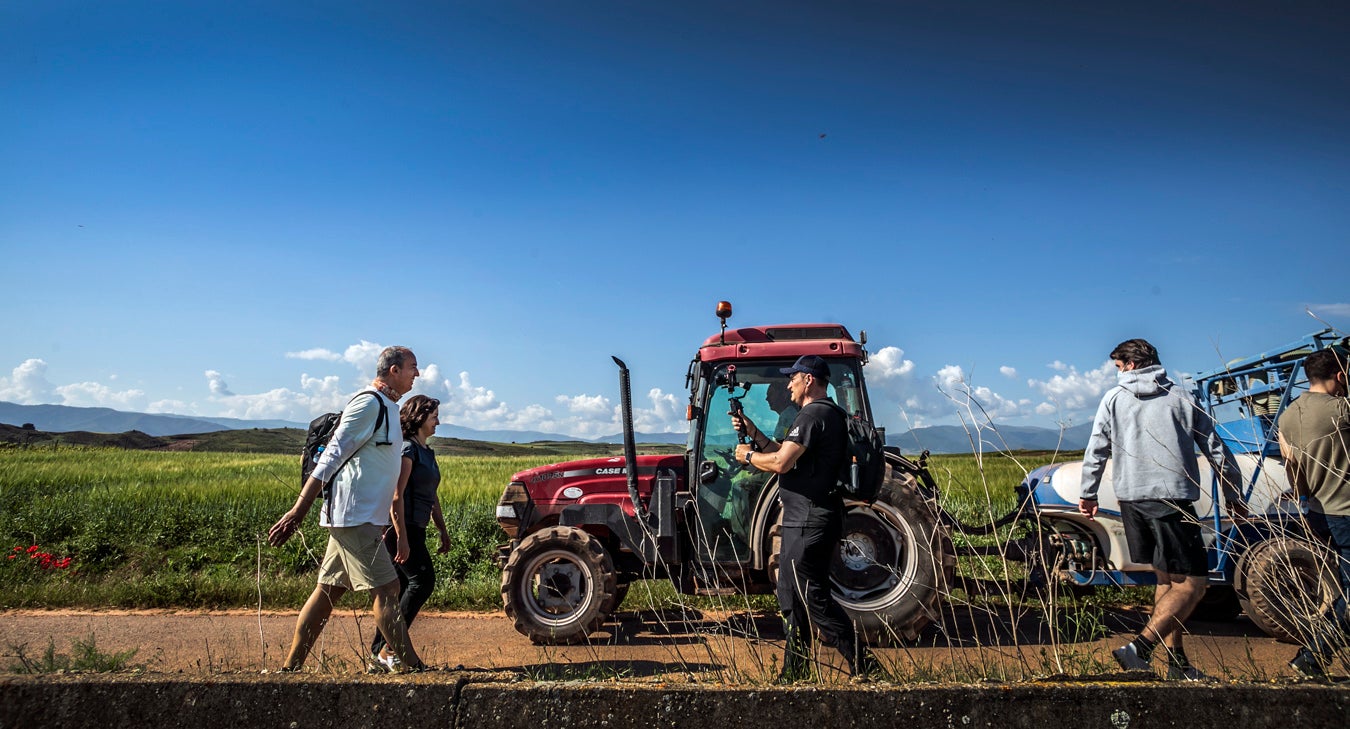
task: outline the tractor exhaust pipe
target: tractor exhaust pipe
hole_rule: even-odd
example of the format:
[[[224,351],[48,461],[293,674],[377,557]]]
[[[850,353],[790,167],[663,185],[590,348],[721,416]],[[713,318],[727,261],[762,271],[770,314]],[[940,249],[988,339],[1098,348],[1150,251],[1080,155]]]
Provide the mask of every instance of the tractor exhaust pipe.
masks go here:
[[[616,356],[611,357],[619,368],[622,425],[626,480],[631,502],[638,518],[644,521],[648,520],[648,514],[640,499],[638,488],[637,461],[634,426],[632,412],[630,372],[625,363]]]

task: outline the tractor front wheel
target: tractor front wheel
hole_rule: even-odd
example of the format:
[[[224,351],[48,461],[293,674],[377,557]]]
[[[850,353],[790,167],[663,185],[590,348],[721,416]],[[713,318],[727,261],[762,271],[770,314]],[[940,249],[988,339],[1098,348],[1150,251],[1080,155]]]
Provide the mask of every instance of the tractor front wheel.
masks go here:
[[[599,540],[585,531],[571,527],[554,526],[528,535],[512,553],[502,574],[501,592],[505,610],[519,632],[539,644],[569,644],[582,642],[603,623],[616,604],[617,578],[612,559]]]

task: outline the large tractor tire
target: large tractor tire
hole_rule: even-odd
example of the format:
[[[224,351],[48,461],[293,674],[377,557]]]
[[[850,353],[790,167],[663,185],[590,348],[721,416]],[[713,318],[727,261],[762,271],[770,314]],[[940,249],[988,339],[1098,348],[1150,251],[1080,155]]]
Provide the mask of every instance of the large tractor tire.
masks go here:
[[[538,531],[526,537],[512,553],[502,574],[501,592],[505,611],[518,631],[538,644],[571,644],[581,642],[598,629],[616,605],[617,578],[612,559],[599,540],[582,530],[571,527],[555,526]]]
[[[939,525],[935,509],[919,494],[913,477],[890,468],[876,500],[871,503],[848,501],[840,544],[834,555],[831,568],[832,594],[851,617],[861,637],[871,646],[885,646],[915,640],[921,631],[938,613],[937,603],[944,597],[955,573],[956,557],[950,538]],[[767,565],[769,579],[776,585],[781,551],[781,512],[770,530],[771,550]]]
[[[1339,590],[1332,553],[1319,543],[1290,537],[1277,536],[1259,543],[1246,550],[1238,562],[1236,584],[1242,607],[1250,619],[1267,634],[1285,643],[1303,644],[1307,642],[1335,601]]]
[[[847,502],[842,541],[832,563],[833,595],[851,616],[862,638],[872,645],[888,645],[915,640],[924,626],[938,615],[938,603],[945,596],[954,576],[956,557],[951,540],[939,523],[935,508],[919,492],[912,476],[890,468],[877,498],[873,503]]]

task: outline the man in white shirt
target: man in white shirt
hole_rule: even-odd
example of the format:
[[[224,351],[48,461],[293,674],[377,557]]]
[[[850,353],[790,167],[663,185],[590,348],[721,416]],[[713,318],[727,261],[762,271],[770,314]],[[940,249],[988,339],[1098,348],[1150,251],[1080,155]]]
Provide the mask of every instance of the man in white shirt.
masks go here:
[[[421,671],[424,667],[409,642],[399,609],[399,581],[381,536],[391,521],[391,506],[401,467],[402,435],[396,402],[410,390],[419,372],[415,355],[406,347],[387,347],[379,356],[376,376],[370,387],[351,399],[319,461],[292,508],[269,530],[269,544],[280,547],[296,532],[325,483],[332,481],[330,508],[323,509],[320,523],[331,533],[315,589],[300,612],[283,672],[299,670],[330,616],[334,605],[349,590],[372,591],[375,622],[404,671]],[[399,555],[407,555],[406,531],[396,524],[400,536]]]

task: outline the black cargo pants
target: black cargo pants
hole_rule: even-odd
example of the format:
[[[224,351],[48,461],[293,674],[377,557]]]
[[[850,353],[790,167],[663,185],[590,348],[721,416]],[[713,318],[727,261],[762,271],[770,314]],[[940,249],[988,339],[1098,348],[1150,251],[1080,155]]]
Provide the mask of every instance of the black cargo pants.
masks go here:
[[[834,554],[842,535],[843,515],[837,510],[828,523],[817,526],[783,526],[779,573],[776,593],[784,620],[787,643],[783,679],[796,680],[809,677],[811,662],[810,656],[814,630],[819,631],[824,644],[835,647],[844,655],[853,671],[858,661],[858,646],[854,627],[847,614],[830,593],[829,571]]]

